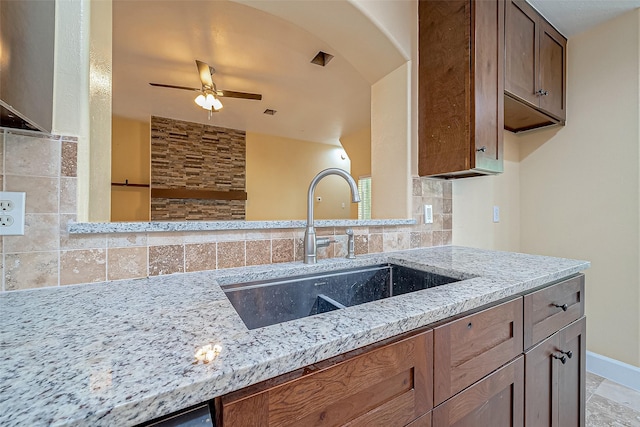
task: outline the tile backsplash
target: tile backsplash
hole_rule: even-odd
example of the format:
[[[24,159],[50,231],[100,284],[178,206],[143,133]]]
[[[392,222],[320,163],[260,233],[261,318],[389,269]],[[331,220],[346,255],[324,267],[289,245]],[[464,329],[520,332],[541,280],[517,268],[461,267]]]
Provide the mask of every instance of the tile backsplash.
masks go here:
[[[69,235],[66,224],[76,220],[77,156],[77,139],[72,137],[46,136],[0,128],[1,162],[0,183],[5,191],[23,191],[27,193],[25,236],[0,236],[2,248],[2,291],[8,291],[83,283],[137,278],[159,275],[294,261],[302,259],[303,229],[187,232],[84,234]],[[452,239],[452,187],[450,182],[415,177],[413,181],[413,216],[418,224],[410,226],[354,227],[356,255],[450,244]],[[319,235],[333,236],[337,242],[318,251],[321,258],[346,256],[347,238],[344,227],[330,227],[317,229]],[[433,224],[423,224],[422,207],[425,203],[433,206]]]

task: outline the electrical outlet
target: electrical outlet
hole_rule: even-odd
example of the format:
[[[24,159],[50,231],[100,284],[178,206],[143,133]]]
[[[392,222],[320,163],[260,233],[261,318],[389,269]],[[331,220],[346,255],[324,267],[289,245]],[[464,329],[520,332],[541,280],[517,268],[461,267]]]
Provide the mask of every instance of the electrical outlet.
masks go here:
[[[433,212],[432,205],[424,205],[424,222],[425,224],[429,224],[433,223]]]
[[[8,212],[13,210],[14,206],[15,206],[13,201],[9,200],[0,200],[0,211],[4,212]]]
[[[10,227],[14,224],[14,220],[12,216],[10,215],[0,215],[0,227]]]
[[[25,223],[26,192],[0,192],[0,235],[24,235]]]

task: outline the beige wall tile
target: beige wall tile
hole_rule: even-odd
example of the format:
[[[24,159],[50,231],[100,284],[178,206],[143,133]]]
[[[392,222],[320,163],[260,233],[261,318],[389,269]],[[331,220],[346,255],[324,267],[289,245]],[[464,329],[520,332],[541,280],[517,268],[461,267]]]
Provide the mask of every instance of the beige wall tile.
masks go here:
[[[0,131],[0,175],[4,173],[4,141],[5,135],[4,131]]]
[[[59,181],[57,178],[10,175],[5,176],[5,191],[12,191],[27,192],[25,211],[28,213],[58,213]]]
[[[273,239],[272,242],[272,262],[275,263],[292,262],[294,259],[294,239]]]
[[[370,234],[369,237],[369,253],[378,253],[383,252],[383,235],[381,234],[375,233],[377,234]]]
[[[452,215],[450,214],[447,214],[443,215],[443,224],[442,226],[443,230],[452,230]]]
[[[5,136],[5,174],[58,177],[60,172],[60,141],[36,138],[21,135],[9,134]]]
[[[399,232],[395,233],[385,233],[383,237],[383,251],[386,252],[400,250],[410,249],[411,246],[410,233],[404,232]]]
[[[227,268],[240,267],[245,265],[245,241],[234,241],[232,242],[221,242],[217,244],[217,249],[218,269]]]
[[[147,276],[148,267],[147,251],[147,247],[126,247],[124,248],[109,248],[107,251],[107,272],[108,280],[114,280],[138,278]]]
[[[433,239],[432,232],[430,231],[424,231],[420,233],[421,235],[421,246],[424,247],[429,247],[433,246]]]
[[[443,193],[443,197],[447,199],[452,199],[452,182],[450,181],[446,181],[442,182]]]
[[[150,232],[147,236],[147,241],[149,246],[162,246],[182,244],[184,243],[186,233],[182,232],[160,232],[156,233]]]
[[[77,178],[60,178],[60,213],[65,214],[76,214],[77,210]]]
[[[61,144],[61,176],[70,177],[77,177],[77,143],[75,142],[63,141]]]
[[[210,270],[216,270],[216,243],[204,243],[202,244],[189,244],[185,245],[185,267],[187,272]]]
[[[340,257],[346,257],[348,252],[348,236],[344,235],[335,236],[335,243],[332,243],[333,249],[333,257],[339,258]]]
[[[106,279],[106,251],[103,249],[92,249],[88,250],[81,250],[61,251],[60,256],[60,284],[64,285],[105,281]]]
[[[21,236],[5,236],[4,243],[4,252],[9,253],[44,251],[49,251],[58,250],[59,246],[59,216],[55,214],[25,214],[25,235]]]
[[[185,244],[204,243],[216,243],[219,239],[218,232],[183,232],[183,240]]]
[[[432,229],[435,231],[442,231],[443,227],[443,215],[440,213],[436,213],[434,212],[433,216],[433,220]]]
[[[103,234],[68,234],[68,223],[71,221],[75,221],[76,216],[71,214],[62,214],[60,217],[59,231],[60,237],[60,250],[85,249],[106,249],[107,239],[107,235]]]
[[[412,180],[412,195],[415,196],[422,196],[423,192],[421,178],[415,177]]]
[[[149,270],[148,274],[151,276],[163,275],[184,272],[184,245],[164,245],[162,246],[149,246]]]
[[[443,199],[443,214],[452,214],[453,205],[452,201],[453,203],[452,199]]]
[[[147,233],[114,233],[107,235],[107,244],[108,248],[118,248],[129,247],[142,246],[147,247]]]
[[[440,180],[426,178],[422,178],[422,184],[423,196],[434,197],[443,197],[443,190],[442,181]]]
[[[304,241],[303,237],[296,237],[294,240],[294,257],[295,261],[302,261],[304,258]]]
[[[356,235],[355,238],[355,251],[356,255],[361,255],[370,253],[369,252],[369,236],[367,235]]]
[[[432,236],[433,241],[432,244],[434,246],[441,246],[445,243],[443,243],[444,232],[440,231],[433,231]]]
[[[246,242],[246,265],[254,265],[267,264],[271,263],[271,240],[250,240]]]
[[[59,270],[58,251],[52,251],[48,252],[12,253],[5,253],[5,290],[8,291],[14,290],[58,286],[58,274]]]
[[[419,232],[411,232],[410,235],[410,248],[412,249],[421,247],[422,245],[421,233]]]

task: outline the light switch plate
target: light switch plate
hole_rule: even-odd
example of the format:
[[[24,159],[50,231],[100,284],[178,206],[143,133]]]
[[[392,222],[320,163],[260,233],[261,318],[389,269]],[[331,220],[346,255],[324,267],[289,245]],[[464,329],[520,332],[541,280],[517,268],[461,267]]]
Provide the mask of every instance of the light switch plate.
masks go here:
[[[425,224],[429,224],[433,223],[433,212],[432,205],[424,205],[424,222]]]
[[[499,206],[493,206],[493,221],[494,223],[498,223],[500,220],[500,211]]]
[[[0,192],[0,235],[24,235],[25,221],[25,216],[26,192]]]

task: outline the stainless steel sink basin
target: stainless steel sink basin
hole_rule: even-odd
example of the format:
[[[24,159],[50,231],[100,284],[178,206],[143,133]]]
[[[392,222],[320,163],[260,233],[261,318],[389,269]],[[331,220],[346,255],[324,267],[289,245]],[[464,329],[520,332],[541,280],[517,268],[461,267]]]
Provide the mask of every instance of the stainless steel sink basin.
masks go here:
[[[343,308],[459,281],[459,279],[391,264],[373,266],[309,275],[235,284],[223,285],[223,290],[247,327],[254,329]]]

